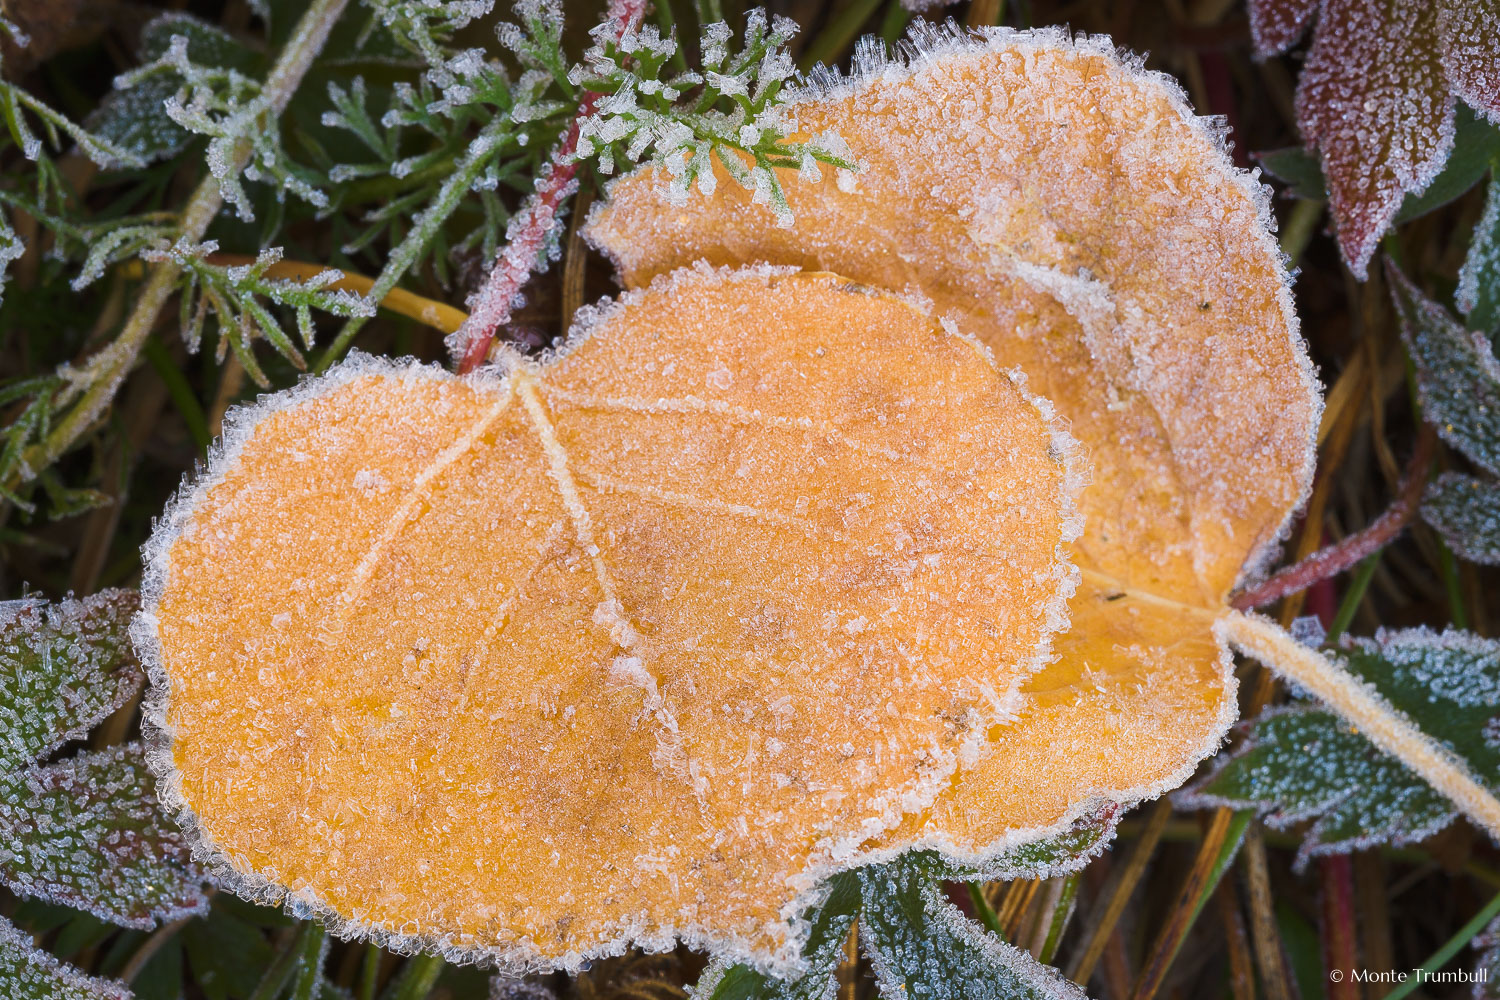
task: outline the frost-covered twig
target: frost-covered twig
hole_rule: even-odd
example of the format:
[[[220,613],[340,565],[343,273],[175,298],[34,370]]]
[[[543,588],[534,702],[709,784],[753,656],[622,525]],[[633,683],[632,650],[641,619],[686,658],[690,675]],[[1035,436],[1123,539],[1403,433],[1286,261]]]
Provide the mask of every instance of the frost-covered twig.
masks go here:
[[[468,319],[447,341],[452,356],[457,360],[459,372],[471,371],[485,360],[498,328],[509,320],[517,296],[535,268],[548,238],[558,223],[558,210],[576,188],[577,163],[574,159],[582,125],[595,113],[601,93],[589,91],[582,96],[578,112],[537,178],[536,187],[508,227],[507,240],[479,292],[472,301]],[[645,0],[611,0],[606,18],[616,29],[616,37],[622,37],[639,22],[645,11]]]
[[[183,269],[173,261],[164,261],[154,267],[118,337],[84,365],[89,384],[69,412],[40,443],[27,449],[18,478],[28,478],[60,457],[83,435],[110,403],[155,324],[158,315],[176,289]],[[262,93],[270,120],[274,123],[291,98],[349,0],[312,0],[263,85]],[[220,178],[210,175],[201,181],[181,215],[180,237],[190,243],[199,243],[224,202]],[[231,176],[244,169],[252,151],[249,141],[238,143],[229,164]],[[7,490],[17,484],[6,482]]]
[[[1295,564],[1282,570],[1252,589],[1237,595],[1231,602],[1231,606],[1242,611],[1253,609],[1306,589],[1352,567],[1396,538],[1417,512],[1435,449],[1436,436],[1425,424],[1419,434],[1410,464],[1399,486],[1397,497],[1387,510],[1365,528],[1335,544],[1323,548]]]
[[[1378,748],[1391,755],[1452,802],[1468,819],[1500,841],[1500,800],[1479,782],[1462,760],[1424,733],[1371,687],[1262,616],[1232,611],[1219,620],[1226,640],[1282,676],[1310,692],[1357,729]]]

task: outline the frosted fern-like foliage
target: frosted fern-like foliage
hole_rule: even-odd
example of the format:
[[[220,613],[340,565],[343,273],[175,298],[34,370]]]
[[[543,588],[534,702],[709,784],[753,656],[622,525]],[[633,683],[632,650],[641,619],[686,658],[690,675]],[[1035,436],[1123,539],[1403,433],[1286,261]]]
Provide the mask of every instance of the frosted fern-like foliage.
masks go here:
[[[62,762],[0,774],[0,882],[16,894],[70,906],[123,926],[150,930],[158,919],[169,920],[204,911],[206,901],[201,889],[203,874],[193,865],[183,835],[163,817],[139,743],[81,755]]]
[[[141,74],[129,74],[116,80],[116,87],[86,121],[91,130],[149,163],[178,153],[193,136],[167,114],[166,105],[187,82],[177,72],[153,72]],[[263,59],[218,27],[185,13],[173,12],[157,16],[142,29],[138,55],[143,64],[151,65],[169,54],[174,38],[183,37],[187,57],[194,65],[230,69],[252,75],[259,73]]]
[[[859,872],[865,906],[862,912],[862,939],[873,966],[882,997],[891,1000],[907,997],[949,1000],[1082,1000],[1084,993],[1053,970],[995,936],[962,914],[946,897],[941,883],[925,874],[919,865],[900,862]]]
[[[237,150],[244,144],[252,152],[242,171],[244,178],[273,184],[281,197],[289,192],[318,208],[329,207],[328,195],[308,182],[284,152],[269,95],[263,94],[260,80],[231,65],[203,64],[194,59],[190,35],[175,32],[161,56],[115,79],[116,89],[129,90],[160,76],[180,82],[178,88],[162,104],[167,117],[184,131],[209,138],[205,156],[208,169],[217,181],[225,202],[234,207],[243,222],[255,219],[251,204],[241,179]]]
[[[1307,703],[1271,709],[1244,727],[1247,738],[1238,750],[1178,797],[1178,804],[1194,808],[1224,806],[1261,809],[1271,827],[1283,829],[1312,819],[1298,856],[1299,867],[1315,856],[1347,852],[1379,844],[1401,845],[1419,841],[1447,825],[1456,816],[1451,802],[1332,713]],[[1460,759],[1488,786],[1500,786],[1500,746],[1492,738],[1500,712],[1500,643],[1463,632],[1416,629],[1378,633],[1375,638],[1354,641],[1331,655]]]
[[[133,1000],[133,993],[122,984],[115,981],[91,977],[60,962],[49,954],[35,946],[31,937],[0,917],[0,986],[7,1000]]]
[[[3,301],[3,295],[7,278],[9,265],[20,258],[25,253],[25,243],[13,230],[4,216],[0,214],[0,301]]]
[[[50,604],[34,598],[0,604],[0,773],[21,769],[52,752],[68,740],[80,738],[139,690],[144,677],[129,645],[128,626],[138,602],[134,592],[108,591],[83,599]]]
[[[796,69],[784,46],[798,28],[795,22],[779,16],[769,21],[759,9],[747,15],[745,37],[737,52],[732,50],[730,29],[723,23],[706,25],[701,39],[702,71],[684,71],[664,80],[661,74],[678,50],[674,37],[662,37],[653,25],[618,34],[618,26],[606,22],[593,30],[595,44],[585,52],[583,63],[569,71],[569,82],[601,95],[593,113],[581,123],[576,157],[592,160],[603,175],[647,162],[663,164],[670,179],[667,194],[680,204],[695,183],[707,195],[715,185],[714,161],[720,163],[729,177],[754,194],[755,202],[769,205],[781,225],[791,225],[792,214],[775,169],[796,169],[804,182],[821,179],[820,163],[838,170],[841,187],[847,185],[857,164],[849,146],[831,132],[800,142],[787,141],[797,126],[777,97]]]
[[[1460,557],[1472,562],[1493,565],[1500,564],[1500,485],[1495,481],[1457,473],[1445,473],[1429,486],[1424,497],[1421,510],[1423,519],[1442,534],[1449,547]]]
[[[1418,389],[1425,417],[1437,430],[1444,440],[1492,475],[1500,474],[1500,367],[1487,337],[1468,331],[1441,306],[1427,298],[1394,266],[1388,268],[1393,296],[1405,341],[1416,370]]]
[[[1455,297],[1458,308],[1464,313],[1470,329],[1486,332],[1493,342],[1500,334],[1500,174],[1492,174],[1487,191],[1484,211],[1474,230],[1471,245],[1461,270]]]

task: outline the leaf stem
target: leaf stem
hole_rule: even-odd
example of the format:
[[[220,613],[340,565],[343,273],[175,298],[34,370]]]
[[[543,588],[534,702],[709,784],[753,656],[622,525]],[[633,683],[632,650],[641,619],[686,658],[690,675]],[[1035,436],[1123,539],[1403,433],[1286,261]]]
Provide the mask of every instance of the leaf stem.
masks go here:
[[[1397,497],[1386,511],[1363,529],[1275,574],[1258,586],[1236,596],[1230,603],[1233,608],[1244,611],[1261,606],[1305,589],[1317,582],[1343,572],[1394,540],[1417,512],[1435,449],[1436,437],[1430,426],[1422,425],[1410,464],[1399,487]]]
[[[1474,777],[1465,763],[1420,730],[1373,689],[1321,654],[1299,643],[1277,625],[1261,617],[1232,611],[1220,618],[1220,627],[1230,642],[1283,676],[1311,692],[1356,728],[1378,748],[1396,758],[1451,801],[1468,818],[1495,838],[1500,839],[1500,801]]]
[[[984,894],[981,884],[975,881],[965,883],[975,914],[986,929],[1003,940],[1004,936],[997,915]]]
[[[1324,640],[1329,643],[1334,642],[1347,631],[1366,593],[1382,555],[1377,551],[1364,559],[1355,570],[1333,620],[1330,624]]]
[[[505,247],[500,251],[480,291],[471,301],[470,313],[462,327],[447,339],[460,373],[470,372],[486,360],[498,328],[508,322],[517,296],[536,268],[564,202],[574,191],[578,165],[574,158],[583,122],[593,114],[602,94],[590,90],[582,95],[578,111],[537,178],[535,189],[512,220]],[[619,39],[644,16],[645,0],[611,0],[606,17],[616,28]]]
[[[1425,984],[1427,975],[1437,971],[1483,930],[1486,925],[1500,913],[1500,894],[1496,894],[1491,901],[1424,962],[1417,972],[1386,995],[1382,1000],[1400,1000]]]
[[[409,959],[401,973],[387,991],[386,1000],[425,1000],[434,987],[445,966],[443,959],[437,956],[421,954]]]
[[[86,363],[90,371],[89,385],[70,411],[41,442],[25,450],[21,471],[13,475],[14,479],[29,478],[57,460],[88,430],[111,403],[147,339],[163,307],[176,290],[181,267],[166,260],[153,269],[118,337]],[[349,0],[312,0],[276,61],[261,90],[270,121],[279,118]],[[210,174],[200,182],[180,216],[180,236],[190,242],[200,241],[224,202],[219,180]],[[248,140],[236,144],[228,176],[238,175],[248,163],[253,150]],[[5,482],[4,489],[12,489],[17,483]]]

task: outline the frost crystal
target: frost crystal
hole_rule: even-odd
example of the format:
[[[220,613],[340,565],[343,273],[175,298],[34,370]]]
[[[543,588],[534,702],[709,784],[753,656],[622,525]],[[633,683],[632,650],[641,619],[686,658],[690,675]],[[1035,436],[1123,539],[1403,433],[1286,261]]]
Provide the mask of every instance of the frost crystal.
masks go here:
[[[39,898],[89,912],[100,918],[127,927],[150,930],[158,920],[171,920],[202,912],[207,904],[201,888],[203,877],[190,860],[184,837],[163,816],[139,744],[81,755],[59,763],[0,774],[0,882],[21,897]]]
[[[1423,499],[1421,514],[1425,521],[1441,532],[1449,547],[1462,558],[1478,563],[1492,565],[1500,564],[1500,484],[1492,479],[1483,479],[1458,473],[1444,473],[1428,487]]]
[[[1329,712],[1308,704],[1273,708],[1246,726],[1245,744],[1177,798],[1180,805],[1194,808],[1226,806],[1264,810],[1269,825],[1282,829],[1313,819],[1299,853],[1298,865],[1319,854],[1342,853],[1384,843],[1399,845],[1420,841],[1448,824],[1456,816],[1452,803],[1397,761],[1377,750],[1355,730]],[[1354,675],[1373,685],[1390,704],[1457,756],[1489,787],[1500,787],[1500,749],[1491,736],[1500,717],[1500,643],[1455,630],[1443,633],[1417,629],[1379,633],[1372,639],[1358,640],[1333,653]]]
[[[1500,475],[1500,365],[1486,336],[1468,331],[1441,306],[1424,296],[1393,264],[1387,268],[1403,336],[1414,364],[1424,417],[1447,442],[1492,475]]]
[[[44,757],[68,740],[82,738],[96,724],[123,704],[139,689],[143,676],[128,643],[128,626],[137,602],[133,592],[107,591],[85,599],[50,604],[34,598],[0,603],[0,773],[16,771]]]
[[[1471,329],[1487,333],[1493,341],[1500,336],[1500,171],[1492,174],[1487,191],[1484,211],[1474,231],[1470,248],[1460,271],[1455,298],[1457,306],[1465,315]]]
[[[92,977],[64,964],[34,944],[31,938],[4,918],[0,918],[0,984],[7,1000],[133,1000],[133,994],[123,983]]]

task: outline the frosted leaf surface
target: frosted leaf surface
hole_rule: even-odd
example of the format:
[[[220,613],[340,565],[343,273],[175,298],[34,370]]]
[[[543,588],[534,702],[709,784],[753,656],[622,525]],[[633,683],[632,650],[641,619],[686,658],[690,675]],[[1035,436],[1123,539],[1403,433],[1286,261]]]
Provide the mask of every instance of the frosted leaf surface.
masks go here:
[[[1491,41],[1500,30],[1500,10],[1489,0],[1328,0],[1320,6],[1313,42],[1297,88],[1298,125],[1305,142],[1321,152],[1341,249],[1350,269],[1362,277],[1379,240],[1394,220],[1406,194],[1424,191],[1439,173],[1454,144],[1454,97],[1460,98],[1491,121],[1500,124],[1500,51]],[[1315,5],[1297,0],[1260,0],[1251,4],[1257,44],[1262,54],[1282,50],[1294,42]]]
[[[1445,441],[1492,475],[1500,475],[1500,367],[1488,338],[1465,329],[1446,309],[1428,298],[1393,264],[1386,268],[1403,336],[1416,371],[1416,380],[1424,415]]]
[[[1492,1000],[1500,995],[1500,917],[1496,917],[1470,945],[1479,953],[1475,961],[1475,972],[1483,974],[1483,979],[1475,983],[1472,995],[1475,1000]]]
[[[1298,855],[1299,866],[1315,855],[1347,852],[1380,844],[1403,845],[1421,840],[1447,825],[1456,816],[1451,802],[1396,760],[1376,749],[1357,731],[1331,713],[1310,705],[1273,708],[1246,726],[1247,740],[1214,771],[1178,796],[1179,805],[1195,808],[1226,806],[1267,811],[1267,824],[1282,829],[1313,819]],[[1443,633],[1416,629],[1381,633],[1332,652],[1335,658],[1459,758],[1488,786],[1500,787],[1500,643],[1455,630]]]
[[[1262,189],[1230,164],[1217,134],[1193,117],[1175,83],[1139,68],[1099,40],[1072,40],[1058,32],[992,31],[977,39],[928,29],[913,38],[905,66],[863,49],[851,81],[827,75],[787,108],[804,131],[835,130],[863,165],[853,191],[786,189],[798,224],[781,231],[733,185],[718,185],[713,195],[674,206],[659,192],[664,179],[647,170],[619,179],[591,217],[587,235],[614,259],[630,287],[698,258],[721,264],[757,261],[825,268],[879,286],[918,293],[1026,375],[1032,388],[1052,402],[1088,450],[1095,474],[1081,501],[1086,527],[1073,552],[1084,578],[1070,605],[1073,628],[1056,641],[1060,657],[1028,682],[1018,721],[993,729],[987,758],[966,769],[927,815],[911,817],[889,844],[929,846],[969,860],[1066,823],[1102,800],[1135,801],[1179,784],[1217,743],[1236,713],[1227,656],[1212,623],[1235,581],[1264,562],[1309,484],[1320,401],[1296,324]]]
[[[860,870],[860,879],[865,904],[861,914],[861,941],[870,959],[883,998],[908,997],[945,1000],[1085,1000],[1084,991],[1029,955],[996,937],[964,915],[946,898],[942,883],[926,876],[920,867],[905,862]]]
[[[5,919],[0,917],[0,986],[8,1000],[133,1000],[133,995],[129,989],[117,981],[95,978],[61,962],[34,944],[31,937]]]
[[[95,725],[126,702],[138,690],[143,678],[130,646],[128,628],[138,600],[132,591],[105,591],[84,599],[50,603],[35,598],[0,603],[0,774],[20,769],[52,752],[68,740],[82,738]]]
[[[192,864],[184,837],[163,814],[139,744],[79,756],[54,764],[0,774],[0,883],[19,895],[63,904],[124,926],[150,930],[156,922],[203,912],[202,873]]]
[[[1500,564],[1500,486],[1495,480],[1478,478],[1458,473],[1445,473],[1427,487],[1420,512],[1427,523],[1441,532],[1449,547],[1462,558],[1477,563],[1493,565]]]
[[[950,333],[908,302],[831,275],[693,268],[585,316],[567,348],[549,362],[466,379],[363,359],[237,416],[206,477],[183,495],[150,545],[148,596],[135,638],[158,659],[152,716],[170,742],[155,763],[222,870],[246,892],[291,893],[347,931],[496,958],[508,967],[570,966],[633,941],[661,948],[676,937],[775,969],[796,962],[803,928],[787,922],[821,874],[936,795],[1043,659],[1074,577],[1060,553],[1074,523],[1068,437],[972,340]]]
[[[1474,231],[1469,250],[1461,268],[1455,297],[1457,306],[1465,315],[1469,328],[1487,333],[1493,343],[1500,335],[1500,171],[1492,171],[1483,213]]]
[[[1281,53],[1295,44],[1305,31],[1318,9],[1319,0],[1249,0],[1248,4],[1251,28],[1257,54],[1262,58]]]

